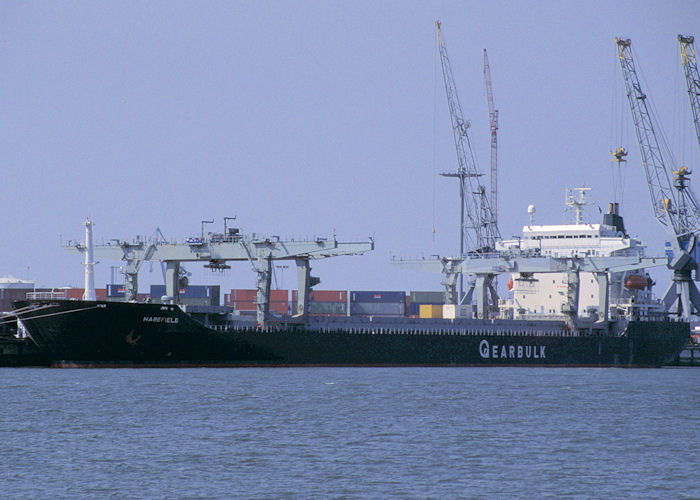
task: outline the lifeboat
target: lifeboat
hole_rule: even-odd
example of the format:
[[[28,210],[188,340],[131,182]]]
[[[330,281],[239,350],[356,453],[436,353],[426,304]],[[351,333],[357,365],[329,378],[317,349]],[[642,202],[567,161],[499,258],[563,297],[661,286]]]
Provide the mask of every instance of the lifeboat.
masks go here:
[[[626,279],[625,284],[626,288],[630,290],[642,290],[646,288],[648,284],[647,278],[641,275],[631,275]]]
[[[513,288],[514,282],[512,276],[507,282],[507,286],[509,291],[511,291]]]

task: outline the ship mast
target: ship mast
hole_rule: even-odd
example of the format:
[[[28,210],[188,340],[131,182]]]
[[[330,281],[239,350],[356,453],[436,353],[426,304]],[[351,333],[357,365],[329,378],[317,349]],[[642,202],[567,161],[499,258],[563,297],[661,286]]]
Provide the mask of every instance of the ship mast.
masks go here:
[[[583,207],[587,204],[585,200],[585,193],[591,190],[591,188],[583,187],[577,188],[572,188],[568,190],[565,201],[565,205],[569,207],[573,207],[575,210],[575,224],[579,225],[583,224]],[[579,191],[579,197],[577,200],[572,191]]]
[[[85,279],[83,300],[96,300],[95,284],[94,279],[94,257],[92,231],[92,223],[88,217],[85,222],[85,260],[84,264],[85,268]]]

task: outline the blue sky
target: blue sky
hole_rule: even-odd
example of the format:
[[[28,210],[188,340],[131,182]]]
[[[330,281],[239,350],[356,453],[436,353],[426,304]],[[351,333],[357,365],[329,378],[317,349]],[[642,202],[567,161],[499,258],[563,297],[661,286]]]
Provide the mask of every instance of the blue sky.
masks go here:
[[[488,49],[499,120],[499,208],[501,233],[506,237],[522,232],[528,203],[537,205],[536,222],[561,223],[565,188],[584,184],[593,188],[592,197],[603,209],[612,198],[610,151],[621,144],[629,149],[623,209],[629,231],[649,243],[649,253],[661,255],[665,234],[652,215],[616,56],[614,36],[631,37],[636,60],[678,163],[697,168],[699,156],[679,61],[677,33],[700,35],[700,11],[688,1],[548,2],[6,2],[0,3],[0,145],[3,242],[0,251],[0,276],[13,275],[49,286],[82,285],[81,259],[60,249],[61,240],[82,238],[84,217],[94,220],[96,242],[151,234],[158,226],[169,240],[200,233],[200,220],[214,218],[220,230],[225,216],[236,216],[242,231],[289,237],[328,235],[336,231],[340,241],[376,237],[376,250],[368,256],[332,259],[313,266],[325,289],[439,290],[440,277],[390,266],[389,255],[414,256],[456,253],[459,209],[456,183],[437,174],[455,169],[456,159],[436,46],[435,19],[441,20],[465,116],[472,122],[471,138],[482,172],[489,168],[489,130],[482,71],[483,49]],[[195,283],[220,283],[224,289],[254,287],[255,277],[244,263],[223,279],[207,277],[199,266],[189,265]],[[141,287],[162,281],[159,270],[143,266]],[[101,262],[96,269],[97,286],[108,282],[112,262]],[[656,272],[661,289],[669,280],[667,271]],[[294,282],[289,268],[284,276],[285,288]],[[588,220],[598,222],[598,209],[591,209]]]

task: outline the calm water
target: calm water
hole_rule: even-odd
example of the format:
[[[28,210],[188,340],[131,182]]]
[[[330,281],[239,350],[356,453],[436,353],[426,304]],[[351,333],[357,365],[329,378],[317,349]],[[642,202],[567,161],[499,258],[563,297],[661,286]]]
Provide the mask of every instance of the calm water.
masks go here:
[[[542,496],[700,498],[700,369],[604,369],[436,368],[296,369],[181,369],[105,370],[0,369],[3,384],[0,397],[0,498],[120,498],[325,497],[368,498],[538,497]]]

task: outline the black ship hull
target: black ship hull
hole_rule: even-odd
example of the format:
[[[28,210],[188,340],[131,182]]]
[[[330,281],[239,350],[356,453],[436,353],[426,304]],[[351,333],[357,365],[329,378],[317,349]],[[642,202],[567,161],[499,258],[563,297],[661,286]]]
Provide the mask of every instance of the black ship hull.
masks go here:
[[[690,337],[688,323],[665,321],[630,321],[622,333],[612,335],[593,330],[567,331],[563,323],[547,322],[472,320],[451,322],[447,320],[429,323],[403,318],[363,323],[319,322],[304,325],[280,324],[263,329],[230,324],[207,326],[176,306],[133,303],[56,300],[16,303],[17,307],[27,308],[20,316],[21,323],[43,354],[57,367],[178,367],[213,366],[586,366],[658,367],[675,359]]]
[[[31,339],[20,339],[16,338],[0,337],[0,367],[41,367],[50,365],[50,360],[42,353]]]
[[[5,314],[0,320],[0,367],[25,367],[46,366],[50,366],[50,360],[40,352],[38,348],[32,340],[28,338],[17,338],[17,324],[14,317]]]

